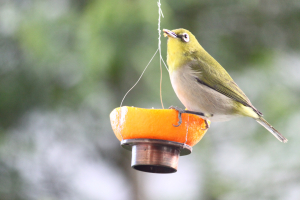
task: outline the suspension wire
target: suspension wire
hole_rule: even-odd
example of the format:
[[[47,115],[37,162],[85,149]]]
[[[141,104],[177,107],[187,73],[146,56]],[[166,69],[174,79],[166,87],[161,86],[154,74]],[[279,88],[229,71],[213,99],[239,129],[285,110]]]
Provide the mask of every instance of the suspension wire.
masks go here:
[[[136,82],[126,93],[123,98],[121,102],[120,107],[122,107],[123,102],[128,93],[135,87],[142,77],[149,65],[159,50],[158,48],[154,54],[145,68],[139,78]]]

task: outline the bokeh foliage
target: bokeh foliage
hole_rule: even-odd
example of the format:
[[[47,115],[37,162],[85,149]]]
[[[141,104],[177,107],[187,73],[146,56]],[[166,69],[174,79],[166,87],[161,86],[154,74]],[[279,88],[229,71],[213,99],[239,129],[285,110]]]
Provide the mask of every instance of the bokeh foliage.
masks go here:
[[[296,0],[268,0],[222,1],[212,0],[162,1],[163,18],[161,28],[185,28],[193,32],[203,47],[225,67],[251,100],[253,104],[265,114],[266,118],[290,140],[286,145],[281,144],[256,123],[248,119],[239,119],[229,122],[212,124],[211,128],[189,158],[181,158],[181,162],[191,162],[192,168],[179,169],[178,175],[172,175],[174,183],[184,177],[195,177],[192,189],[185,187],[166,194],[161,190],[151,189],[151,183],[157,184],[167,178],[159,175],[154,178],[130,169],[130,154],[121,149],[110,127],[109,114],[114,108],[119,106],[124,95],[137,79],[157,48],[158,40],[157,28],[158,10],[156,1],[137,1],[103,0],[77,1],[65,0],[59,1],[11,0],[2,0],[0,5],[0,199],[158,199],[200,199],[299,199],[300,162],[298,158],[300,136],[298,124],[300,119],[299,99],[300,61],[299,57],[300,41],[300,3]],[[149,108],[153,107],[160,108],[159,93],[159,64],[157,55],[141,80],[125,99],[124,105]],[[176,105],[181,106],[171,87],[167,72],[163,68],[163,98],[165,106]],[[166,58],[166,39],[162,38],[162,55]],[[166,191],[173,190],[167,185],[159,185]],[[120,193],[113,192],[114,184]],[[126,189],[120,187],[125,181]]]

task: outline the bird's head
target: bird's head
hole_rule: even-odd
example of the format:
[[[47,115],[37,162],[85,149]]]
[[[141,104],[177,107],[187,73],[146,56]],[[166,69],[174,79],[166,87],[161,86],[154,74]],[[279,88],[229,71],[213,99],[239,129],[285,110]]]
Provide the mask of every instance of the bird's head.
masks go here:
[[[180,52],[186,54],[196,51],[201,47],[194,35],[189,31],[181,28],[182,29],[176,29],[171,31],[167,29],[163,29],[164,35],[166,37],[168,37],[168,54],[169,52],[170,51],[174,51],[178,53]]]
[[[163,29],[164,35],[166,37],[168,37],[167,54],[167,61],[169,68],[171,71],[191,61],[196,59],[198,56],[197,56],[203,48],[201,46],[198,42],[194,35],[189,31],[184,29],[176,29],[171,31],[167,29]]]

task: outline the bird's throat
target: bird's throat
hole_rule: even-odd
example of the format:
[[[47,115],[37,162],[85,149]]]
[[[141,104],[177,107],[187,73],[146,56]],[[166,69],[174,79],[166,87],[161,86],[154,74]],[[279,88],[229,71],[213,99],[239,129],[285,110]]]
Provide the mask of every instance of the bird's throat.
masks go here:
[[[182,67],[184,65],[189,62],[186,55],[183,54],[178,52],[179,51],[174,51],[170,50],[169,52],[168,50],[167,57],[167,63],[169,68],[169,72],[172,73],[174,71],[178,70],[178,68]]]

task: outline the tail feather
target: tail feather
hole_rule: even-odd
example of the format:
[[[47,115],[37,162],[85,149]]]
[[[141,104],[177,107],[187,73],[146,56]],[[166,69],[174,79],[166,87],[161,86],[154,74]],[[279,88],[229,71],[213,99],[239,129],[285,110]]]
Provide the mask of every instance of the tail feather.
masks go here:
[[[255,120],[267,129],[270,132],[281,142],[287,143],[285,142],[289,141],[280,133],[262,117],[260,117],[257,119]]]

